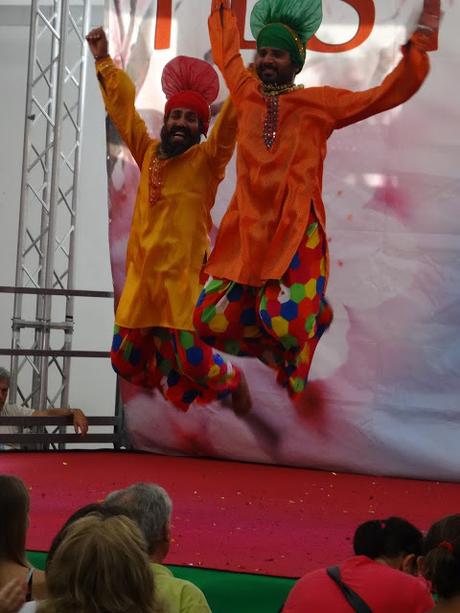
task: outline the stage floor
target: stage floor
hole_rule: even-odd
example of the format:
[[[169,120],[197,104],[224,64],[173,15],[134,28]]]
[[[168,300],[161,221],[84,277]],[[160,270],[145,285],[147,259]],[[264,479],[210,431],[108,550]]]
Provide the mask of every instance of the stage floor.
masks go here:
[[[351,554],[351,539],[356,525],[369,519],[400,515],[426,530],[433,520],[460,510],[460,484],[342,474],[301,469],[202,459],[168,457],[141,453],[68,451],[41,453],[5,452],[0,455],[0,472],[18,475],[27,483],[31,497],[30,527],[27,545],[29,550],[47,551],[51,540],[66,518],[79,507],[91,502],[103,500],[108,493],[137,481],[159,482],[173,498],[173,542],[167,562],[172,564],[287,577],[298,577],[308,570],[337,562]]]

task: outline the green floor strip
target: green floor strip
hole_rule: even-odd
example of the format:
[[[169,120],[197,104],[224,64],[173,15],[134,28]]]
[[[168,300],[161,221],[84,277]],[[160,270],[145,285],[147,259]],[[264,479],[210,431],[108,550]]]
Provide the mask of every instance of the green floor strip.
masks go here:
[[[284,578],[226,572],[193,567],[185,567],[168,565],[176,577],[189,580],[199,587],[205,594],[213,613],[278,613],[287,596],[295,580]],[[38,568],[43,569],[46,561],[46,554],[41,552],[29,552],[28,557],[31,564]]]

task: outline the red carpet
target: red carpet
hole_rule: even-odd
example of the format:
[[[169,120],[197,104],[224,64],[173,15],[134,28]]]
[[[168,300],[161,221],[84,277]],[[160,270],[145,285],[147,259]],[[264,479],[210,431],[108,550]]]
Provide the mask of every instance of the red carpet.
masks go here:
[[[456,484],[361,476],[288,468],[196,459],[165,457],[143,454],[101,452],[1,453],[0,458],[0,471],[19,475],[29,486],[31,497],[31,516],[28,549],[47,550],[53,536],[64,521],[76,508],[90,502],[102,500],[107,493],[136,481],[154,481],[166,487],[174,502],[173,527],[174,542],[167,563],[200,566],[217,569],[295,577],[310,569],[339,561],[351,553],[350,539],[357,524],[371,518],[381,518],[396,514],[411,520],[422,529],[426,529],[432,521],[460,510],[460,487]]]

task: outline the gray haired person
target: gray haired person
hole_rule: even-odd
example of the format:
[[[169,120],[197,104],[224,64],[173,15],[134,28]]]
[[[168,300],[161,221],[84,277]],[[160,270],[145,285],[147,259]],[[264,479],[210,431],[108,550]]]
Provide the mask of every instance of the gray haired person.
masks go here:
[[[70,408],[49,408],[41,410],[36,410],[26,407],[7,403],[11,377],[10,372],[4,368],[0,366],[0,416],[11,417],[29,417],[52,416],[66,416],[71,415],[73,418],[73,425],[76,433],[84,435],[88,432],[88,424],[87,419],[82,410]],[[10,448],[13,446],[5,445],[2,441],[2,434],[14,434],[18,432],[17,428],[13,426],[0,426],[0,450]]]
[[[174,577],[172,573],[163,563],[169,551],[171,540],[171,526],[172,504],[171,498],[161,486],[151,483],[136,483],[124,489],[115,491],[109,494],[105,501],[106,506],[115,505],[119,508],[125,509],[127,514],[137,523],[144,536],[154,575],[155,593],[155,600],[158,607],[165,613],[210,613],[210,608],[204,595],[199,588],[190,582]]]

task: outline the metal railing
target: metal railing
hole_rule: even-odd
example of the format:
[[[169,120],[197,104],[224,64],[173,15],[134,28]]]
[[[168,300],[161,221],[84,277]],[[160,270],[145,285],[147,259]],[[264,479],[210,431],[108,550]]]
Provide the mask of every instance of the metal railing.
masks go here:
[[[68,426],[73,426],[73,416],[64,416],[58,417],[52,416],[22,417],[0,416],[0,426],[11,426],[18,429],[18,433],[0,434],[0,443],[5,445],[20,446],[25,449],[36,448],[48,449],[69,443],[87,444],[92,443],[112,443],[115,449],[127,446],[127,439],[119,416],[96,416],[87,418],[90,429],[99,426],[109,426],[113,428],[113,433],[95,433],[89,432],[85,435],[62,431]],[[50,433],[45,430],[50,426],[56,427],[55,431]],[[23,432],[24,429],[33,429],[29,432]]]
[[[8,445],[21,445],[27,448],[39,446],[44,449],[55,448],[64,449],[66,443],[112,443],[116,449],[122,446],[129,446],[129,440],[124,427],[123,407],[117,384],[115,396],[115,405],[114,416],[92,416],[88,417],[89,426],[113,426],[113,434],[99,433],[90,433],[84,436],[65,432],[65,427],[72,424],[72,416],[57,417],[53,416],[27,417],[0,416],[0,426],[13,426],[19,429],[17,434],[0,434],[0,443]],[[0,348],[0,355],[15,356],[24,356],[27,361],[34,357],[53,359],[60,357],[71,358],[110,358],[110,351],[58,349]],[[0,294],[13,294],[52,295],[94,298],[113,298],[113,291],[74,290],[41,288],[28,288],[9,286],[0,286]],[[52,327],[59,330],[63,324],[46,322],[23,322],[28,327]],[[32,406],[35,410],[47,408],[47,402],[43,406]],[[46,431],[45,426],[54,426],[55,430],[51,432]],[[33,427],[34,432],[22,432],[22,429]],[[21,322],[16,320],[16,326],[20,328]]]

